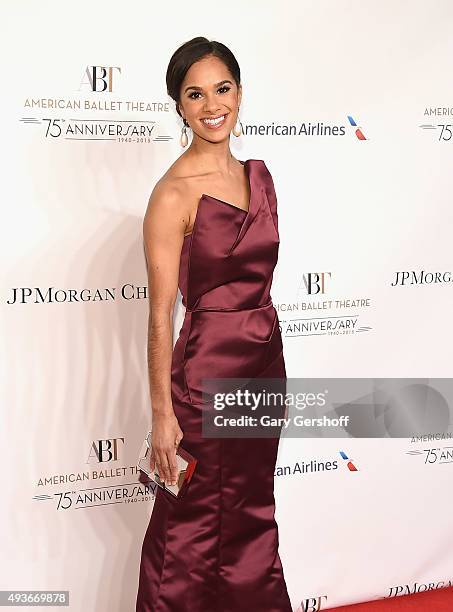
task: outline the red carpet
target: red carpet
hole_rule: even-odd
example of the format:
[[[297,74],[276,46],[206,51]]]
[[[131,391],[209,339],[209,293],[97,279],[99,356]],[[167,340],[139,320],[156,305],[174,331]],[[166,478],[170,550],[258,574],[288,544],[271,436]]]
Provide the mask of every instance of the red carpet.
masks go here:
[[[379,600],[347,606],[342,606],[328,609],[329,612],[453,612],[453,586],[446,588],[442,588],[412,595],[401,596],[383,600]]]

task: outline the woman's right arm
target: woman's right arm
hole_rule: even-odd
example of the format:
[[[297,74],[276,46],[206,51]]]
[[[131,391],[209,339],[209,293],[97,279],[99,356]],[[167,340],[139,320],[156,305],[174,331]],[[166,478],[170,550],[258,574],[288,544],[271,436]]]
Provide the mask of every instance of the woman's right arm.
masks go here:
[[[173,311],[177,295],[180,258],[187,218],[182,211],[180,193],[173,187],[158,183],[151,194],[143,223],[143,235],[147,266],[149,306],[147,355],[152,412],[151,469],[156,465],[160,476],[168,484],[175,484],[177,475],[176,444],[184,437],[173,409],[171,394],[171,366],[173,346]]]

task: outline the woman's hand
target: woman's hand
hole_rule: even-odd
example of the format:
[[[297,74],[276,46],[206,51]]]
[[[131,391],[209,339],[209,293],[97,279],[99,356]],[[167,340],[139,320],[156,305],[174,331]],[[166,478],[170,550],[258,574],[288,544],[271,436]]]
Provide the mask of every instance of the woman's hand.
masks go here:
[[[167,485],[175,485],[177,481],[177,472],[176,453],[177,447],[183,437],[183,433],[180,427],[177,419],[174,413],[171,414],[153,414],[152,423],[152,434],[151,445],[150,466],[152,471],[157,465],[159,476]]]

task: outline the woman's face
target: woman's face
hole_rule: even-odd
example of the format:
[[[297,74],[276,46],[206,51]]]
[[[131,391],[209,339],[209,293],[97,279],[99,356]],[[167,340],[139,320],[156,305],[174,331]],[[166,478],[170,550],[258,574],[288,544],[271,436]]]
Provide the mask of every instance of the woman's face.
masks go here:
[[[189,124],[194,134],[206,140],[217,142],[227,139],[236,122],[242,95],[242,87],[238,88],[227,67],[218,57],[208,56],[194,63],[187,72],[181,87],[179,107],[182,115]]]

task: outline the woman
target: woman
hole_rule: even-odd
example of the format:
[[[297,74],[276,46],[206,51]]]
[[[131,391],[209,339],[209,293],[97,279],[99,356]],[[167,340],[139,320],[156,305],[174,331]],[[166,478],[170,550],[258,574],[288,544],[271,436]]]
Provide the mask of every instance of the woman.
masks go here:
[[[234,158],[229,147],[230,131],[239,136],[239,111],[242,95],[239,65],[230,50],[222,44],[199,36],[181,46],[171,58],[167,72],[167,89],[184,124],[180,143],[185,147],[188,126],[193,131],[192,143],[154,186],[144,220],[144,239],[148,267],[150,306],[148,355],[152,406],[152,468],[156,465],[161,477],[168,483],[174,482],[176,448],[179,443],[199,460],[185,496],[179,499],[158,487],[149,525],[143,541],[136,612],[292,612],[278,550],[278,531],[275,519],[274,474],[279,438],[219,438],[201,436],[202,378],[246,378],[269,377],[287,380],[278,318],[269,293],[279,246],[276,197],[272,178],[263,160],[253,159],[242,162]],[[172,315],[179,285],[186,311],[178,340],[172,350]]]

